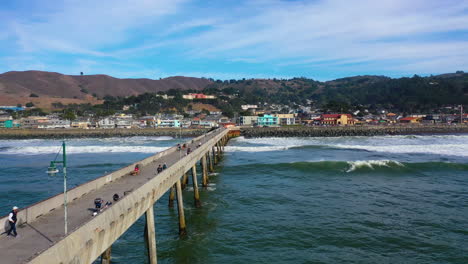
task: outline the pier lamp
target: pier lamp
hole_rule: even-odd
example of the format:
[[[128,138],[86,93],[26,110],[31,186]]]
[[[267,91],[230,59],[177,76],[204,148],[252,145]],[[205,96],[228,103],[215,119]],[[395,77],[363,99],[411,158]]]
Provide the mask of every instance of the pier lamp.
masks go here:
[[[67,214],[67,176],[66,149],[66,145],[64,140],[62,143],[62,147],[57,154],[54,160],[50,162],[50,165],[47,170],[47,174],[50,176],[54,176],[59,173],[59,171],[56,165],[58,164],[62,164],[63,170],[64,195],[64,226],[65,236],[68,232],[68,228],[67,227],[68,223]],[[58,161],[57,158],[61,151],[62,153],[62,161]]]

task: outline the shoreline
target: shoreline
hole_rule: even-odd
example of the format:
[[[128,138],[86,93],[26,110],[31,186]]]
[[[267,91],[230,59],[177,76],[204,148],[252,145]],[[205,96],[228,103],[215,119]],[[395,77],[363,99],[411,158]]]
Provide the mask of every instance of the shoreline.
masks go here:
[[[76,138],[100,138],[121,137],[144,136],[168,136],[177,137],[180,135],[183,137],[195,137],[207,133],[210,129],[189,129],[167,128],[162,128],[158,129],[57,129],[53,130],[37,129],[0,129],[0,139],[53,139]]]
[[[468,133],[468,125],[414,125],[410,126],[404,125],[406,126],[352,126],[316,127],[289,127],[267,128],[241,128],[241,135],[247,138],[272,137],[330,137],[353,136],[370,136],[393,135],[416,135],[453,134],[463,134]]]
[[[468,125],[405,125],[403,126],[341,126],[319,127],[270,127],[264,128],[240,127],[241,135],[247,138],[276,137],[329,137],[352,136],[369,136],[392,135],[408,135],[461,134],[468,133]],[[37,129],[0,129],[0,139],[53,139],[76,138],[100,138],[121,137],[144,136],[168,136],[177,137],[180,135],[183,137],[196,137],[208,132],[211,129],[191,129],[163,128],[155,129],[57,129],[53,130]]]

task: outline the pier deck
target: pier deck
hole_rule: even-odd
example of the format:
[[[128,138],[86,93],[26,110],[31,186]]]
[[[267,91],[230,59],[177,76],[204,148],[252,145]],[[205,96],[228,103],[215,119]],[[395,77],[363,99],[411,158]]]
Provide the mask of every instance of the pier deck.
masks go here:
[[[19,263],[27,263],[37,255],[64,238],[64,216],[63,205],[47,214],[38,217],[35,221],[29,222],[17,227],[18,237],[8,237],[4,233],[0,238],[0,262],[12,264]],[[129,175],[123,176],[107,184],[96,190],[90,192],[75,200],[69,202],[68,207],[68,226],[69,234],[89,221],[93,219],[92,210],[94,207],[94,199],[99,197],[106,201],[112,201],[112,197],[116,192],[122,198],[125,192],[135,190],[157,176],[156,171],[157,166],[166,162],[169,168],[186,155],[183,149],[182,153],[175,151],[168,154],[155,160],[146,166],[141,166],[139,175],[133,176]],[[204,143],[219,133],[213,133],[200,138],[187,146],[194,150],[199,143]],[[76,177],[79,175],[70,175],[70,177]]]

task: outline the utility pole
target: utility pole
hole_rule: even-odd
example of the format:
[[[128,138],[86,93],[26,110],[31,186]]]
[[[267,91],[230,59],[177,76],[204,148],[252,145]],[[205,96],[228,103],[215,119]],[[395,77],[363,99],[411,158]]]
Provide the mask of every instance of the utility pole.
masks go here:
[[[463,124],[463,106],[461,103],[460,108],[460,124]]]

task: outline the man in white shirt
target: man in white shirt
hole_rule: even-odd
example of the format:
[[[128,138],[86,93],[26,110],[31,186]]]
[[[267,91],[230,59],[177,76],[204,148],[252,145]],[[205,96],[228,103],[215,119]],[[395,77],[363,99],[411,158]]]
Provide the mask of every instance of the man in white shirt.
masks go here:
[[[14,237],[18,236],[17,235],[16,227],[17,217],[18,207],[14,206],[12,210],[9,215],[8,220],[9,220],[10,228],[7,233],[7,236],[10,236],[12,232]]]

